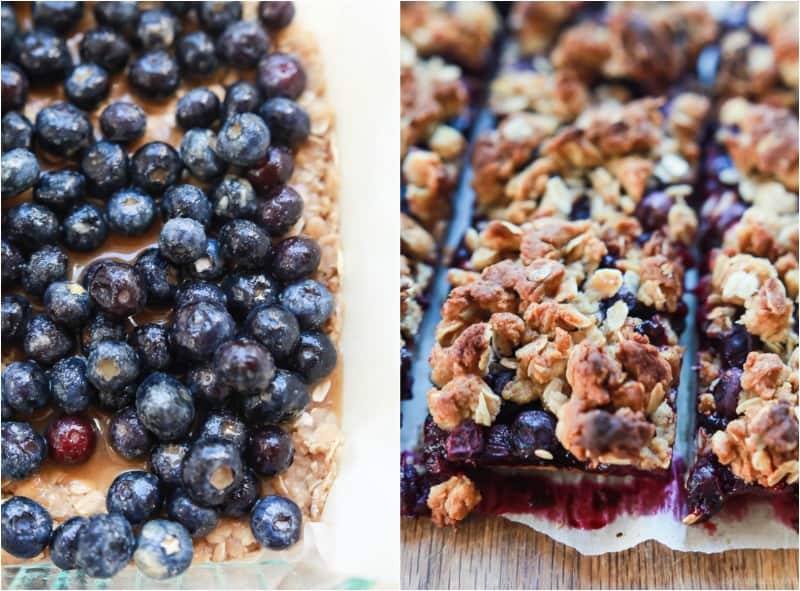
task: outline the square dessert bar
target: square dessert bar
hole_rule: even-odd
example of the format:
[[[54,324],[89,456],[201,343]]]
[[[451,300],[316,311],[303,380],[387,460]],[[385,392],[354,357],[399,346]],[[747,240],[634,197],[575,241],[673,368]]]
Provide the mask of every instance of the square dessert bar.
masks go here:
[[[707,198],[702,209],[702,225],[708,237],[704,244],[706,271],[699,290],[701,344],[698,361],[699,390],[698,399],[697,459],[688,476],[689,510],[685,523],[704,521],[719,511],[729,497],[746,494],[775,494],[798,489],[798,340],[797,317],[798,270],[798,124],[795,112],[734,97],[722,104],[716,141],[707,154]]]
[[[439,254],[439,245],[444,236],[452,211],[452,202],[467,142],[466,138],[473,116],[470,84],[462,68],[480,69],[487,63],[498,24],[497,16],[491,3],[455,3],[447,9],[428,3],[404,3],[401,9],[401,149],[402,171],[401,214],[401,348],[402,398],[411,396],[410,365],[414,343],[427,303],[427,292]]]
[[[454,523],[481,500],[471,476],[500,467],[573,470],[619,474],[668,475],[671,466],[676,417],[676,399],[683,349],[677,342],[688,312],[683,299],[683,282],[698,221],[690,204],[699,180],[700,148],[711,101],[697,93],[645,94],[665,80],[683,80],[700,47],[716,33],[716,24],[703,10],[686,44],[677,44],[677,10],[643,11],[647,30],[664,37],[672,64],[669,72],[650,80],[647,65],[633,62],[619,44],[635,43],[637,12],[614,6],[602,15],[592,14],[551,37],[551,55],[520,62],[521,48],[531,43],[513,40],[503,59],[505,67],[492,82],[488,104],[498,124],[476,138],[471,156],[475,197],[474,227],[468,231],[448,276],[453,288],[443,306],[430,361],[433,386],[428,395],[429,416],[424,431],[424,464],[433,483],[426,502],[438,524]],[[573,44],[587,38],[575,30],[608,47],[604,60],[578,67]],[[521,18],[515,6],[511,18]]]

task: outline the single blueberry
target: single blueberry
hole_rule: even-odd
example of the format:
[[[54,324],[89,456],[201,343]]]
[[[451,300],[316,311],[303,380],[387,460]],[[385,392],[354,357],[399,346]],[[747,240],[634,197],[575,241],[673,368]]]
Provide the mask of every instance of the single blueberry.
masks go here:
[[[182,168],[182,163],[179,155],[172,146],[163,142],[155,141],[144,145],[135,152],[131,160],[131,179],[134,185],[139,187],[149,194],[154,195],[160,195],[169,187],[179,181]]]
[[[204,226],[208,226],[211,219],[212,211],[211,203],[203,190],[192,184],[179,184],[171,187],[166,191],[161,201],[161,213],[164,220],[180,217],[191,218],[199,222]]]
[[[2,525],[2,549],[15,557],[27,559],[35,557],[43,551],[50,541],[52,530],[52,519],[48,512],[38,503],[24,496],[14,496],[3,503],[0,509]]]
[[[2,370],[2,395],[5,402],[18,414],[24,416],[30,415],[47,404],[50,396],[49,385],[46,373],[35,361],[13,361]]]
[[[144,250],[137,258],[134,267],[142,278],[147,292],[147,301],[154,304],[164,304],[172,301],[178,285],[179,277],[178,268],[160,254],[159,249],[154,247]]]
[[[71,70],[64,82],[65,94],[71,103],[84,110],[92,110],[103,100],[108,96],[110,89],[110,80],[108,72],[102,66],[92,63],[81,63]]]
[[[239,450],[235,444],[223,439],[204,438],[195,442],[184,459],[182,470],[182,481],[190,497],[197,502],[210,506],[217,506],[223,503],[228,494],[238,486],[243,476],[244,468]]]
[[[116,192],[111,198],[107,206],[109,225],[114,232],[127,236],[139,236],[146,233],[154,223],[156,216],[156,206],[154,200],[141,190],[134,188],[129,188]]]
[[[122,35],[110,28],[100,28],[86,31],[80,41],[79,50],[82,61],[97,64],[112,74],[122,71],[127,64],[131,49],[130,45]]]
[[[111,578],[125,567],[131,560],[135,546],[135,542],[131,526],[123,516],[117,513],[92,515],[79,531],[76,556],[76,563],[88,576],[98,578]]]
[[[280,236],[288,232],[301,218],[304,204],[302,198],[295,190],[288,186],[279,186],[268,194],[267,199],[261,203],[255,219],[271,236]]]
[[[247,269],[263,268],[267,263],[271,255],[272,248],[269,236],[258,226],[250,220],[236,219],[227,223],[220,229],[218,237],[223,257],[232,263]]]
[[[308,384],[312,384],[329,375],[336,365],[337,355],[335,346],[328,336],[323,333],[314,331],[301,332],[298,344],[288,360],[288,367],[299,374]]]
[[[57,244],[60,231],[60,226],[57,216],[48,208],[38,204],[24,202],[5,211],[5,221],[3,230],[6,238],[9,239],[22,249],[29,252],[45,246]]]
[[[9,478],[13,480],[22,480],[33,474],[38,470],[47,454],[47,447],[44,437],[35,431],[29,423],[3,420],[2,425],[2,471],[4,478]]]
[[[184,264],[193,262],[204,255],[207,245],[207,238],[202,224],[192,218],[173,218],[165,223],[161,231],[159,239],[159,250],[164,257],[176,264]]]
[[[139,418],[146,428],[154,434],[160,441],[174,441],[180,439],[188,433],[195,415],[195,408],[194,401],[187,387],[175,378],[163,373],[152,373],[139,386],[136,393],[136,408]]]
[[[33,124],[23,115],[14,111],[3,114],[1,127],[2,143],[2,151],[7,152],[18,148],[30,150],[33,136]]]
[[[40,168],[37,158],[32,152],[24,148],[16,148],[3,153],[0,166],[2,170],[2,199],[10,198],[20,194],[34,185],[39,178]]]
[[[51,367],[49,378],[49,384],[51,395],[56,406],[68,414],[78,414],[83,413],[88,409],[92,396],[92,388],[86,377],[86,361],[81,357],[75,356],[60,360]]]
[[[224,307],[212,302],[201,301],[179,307],[174,314],[172,326],[172,343],[174,352],[184,358],[195,360],[208,359],[221,344],[232,337],[235,331],[235,323],[233,319]]]
[[[27,292],[35,296],[42,296],[49,285],[65,278],[68,270],[68,256],[58,246],[45,246],[32,254],[22,274],[22,283]]]
[[[150,468],[158,477],[163,484],[169,486],[180,486],[181,482],[181,470],[182,462],[190,447],[189,443],[181,442],[174,443],[164,443],[160,444],[154,448],[150,457]]]
[[[65,521],[54,530],[50,546],[50,558],[56,566],[62,570],[72,570],[78,568],[76,557],[77,549],[78,537],[82,528],[88,521],[85,517],[73,517]]]
[[[208,129],[190,129],[183,137],[180,146],[180,154],[186,167],[193,176],[202,181],[210,181],[222,175],[226,168],[226,164],[218,155],[216,151],[217,137],[215,133]]]
[[[131,336],[131,343],[138,352],[142,365],[143,370],[150,371],[166,370],[171,364],[172,360],[171,347],[168,328],[164,325],[153,323],[147,323],[137,327]]]
[[[240,451],[243,451],[248,440],[248,431],[246,426],[233,412],[226,410],[222,410],[209,413],[200,427],[196,437],[198,440],[204,438],[218,438],[228,440],[235,444]]]
[[[280,427],[273,425],[269,425],[253,431],[250,436],[246,452],[246,459],[249,465],[259,474],[263,476],[271,477],[285,471],[292,464],[294,457],[294,447],[290,435]]]
[[[260,116],[250,113],[239,113],[231,116],[219,131],[217,139],[217,153],[224,160],[234,165],[244,167],[254,166],[264,159],[270,140],[270,130]]]
[[[211,33],[218,33],[222,31],[230,24],[241,19],[242,13],[242,3],[237,1],[204,1],[199,3],[198,13],[198,17],[203,28]]]
[[[243,274],[238,273],[228,275],[222,284],[227,298],[228,307],[232,314],[240,318],[245,316],[255,307],[263,305],[270,305],[276,302],[279,289],[277,282],[269,276],[263,273]]]
[[[137,40],[144,50],[167,49],[172,46],[177,37],[180,32],[180,22],[171,12],[161,9],[151,9],[140,12],[136,33]]]
[[[176,46],[176,55],[182,72],[187,75],[201,77],[209,75],[216,70],[218,63],[213,38],[203,31],[196,31],[180,37]]]
[[[153,445],[153,438],[139,419],[134,407],[130,406],[117,411],[109,423],[109,442],[112,448],[124,458],[131,460],[143,458],[148,454]]]
[[[117,392],[135,382],[139,375],[140,365],[139,357],[135,350],[126,343],[119,341],[104,340],[96,343],[89,353],[87,363],[86,375],[90,383],[100,391]]]
[[[186,270],[189,276],[196,279],[209,280],[219,279],[224,273],[226,269],[225,262],[221,254],[217,240],[210,237],[207,242],[205,253],[200,257],[188,265]]]
[[[274,52],[261,58],[258,64],[258,74],[257,78],[259,86],[267,98],[278,97],[283,97],[294,100],[298,98],[304,90],[306,85],[306,76],[304,68],[298,59],[291,55],[279,52]]]
[[[66,212],[86,196],[86,178],[79,172],[67,169],[55,171],[47,171],[42,173],[34,188],[33,197],[34,201],[55,211],[60,212]]]
[[[334,305],[333,298],[328,289],[320,282],[310,279],[306,279],[287,286],[280,295],[280,304],[296,317],[301,327],[307,329],[318,329],[323,326],[332,313]]]
[[[293,19],[295,14],[294,3],[290,1],[281,1],[275,0],[273,1],[261,1],[258,5],[258,12],[259,18],[266,28],[273,30],[277,30],[282,29],[289,25]]]
[[[77,282],[57,281],[50,284],[44,294],[44,306],[49,317],[58,324],[71,328],[78,328],[88,321],[91,315],[93,306],[91,298],[86,290]]]
[[[255,113],[262,102],[263,98],[260,91],[256,85],[246,80],[242,80],[235,83],[227,88],[223,106],[223,119],[227,120],[233,115],[239,113]]]
[[[299,507],[290,499],[276,495],[269,495],[256,502],[251,514],[251,529],[254,536],[261,545],[273,550],[280,550],[288,548],[297,542],[300,538],[302,525],[302,517]]]
[[[165,507],[165,512],[169,518],[182,524],[193,538],[203,538],[215,529],[219,521],[219,517],[216,509],[204,506],[192,500],[183,488],[176,488],[168,497]]]
[[[301,236],[294,236],[285,239],[278,243],[274,249],[272,265],[272,273],[279,280],[285,282],[295,281],[313,275],[318,268],[321,258],[321,250],[317,242],[309,237]]]
[[[93,142],[93,130],[92,125],[85,113],[72,104],[60,102],[52,104],[40,110],[36,116],[35,127],[37,146],[49,154],[61,158],[73,158],[77,156]]]
[[[272,357],[267,348],[253,340],[245,338],[237,338],[226,342],[219,346],[214,354],[213,366],[219,381],[240,393],[258,392],[267,388],[274,374],[275,365]]]
[[[147,122],[146,115],[140,107],[132,102],[118,101],[112,103],[103,109],[99,119],[100,128],[105,138],[110,141],[124,143],[132,142],[142,137],[145,131]]]
[[[185,527],[179,523],[161,519],[157,519],[145,523],[140,532],[133,557],[137,568],[147,576],[154,579],[162,580],[178,576],[190,567],[193,556],[193,544],[189,533]]]
[[[210,128],[220,117],[220,101],[215,93],[205,87],[199,87],[190,90],[179,99],[176,108],[176,122],[185,129],[200,128]]]
[[[279,423],[294,419],[300,415],[310,401],[310,397],[306,385],[295,373],[282,369],[277,369],[268,388],[262,392],[242,397],[241,402],[242,415],[249,424],[256,425],[261,425],[269,423]]]
[[[187,374],[186,378],[187,386],[195,399],[203,401],[211,407],[218,407],[224,405],[234,392],[230,387],[220,383],[215,372],[212,365],[196,365],[191,368]]]
[[[87,273],[84,277],[84,283],[90,295],[100,311],[115,317],[128,317],[136,314],[144,308],[147,296],[147,292],[142,278],[133,266],[123,263],[109,260],[100,261],[91,275]]]
[[[159,481],[157,477],[147,472],[139,470],[131,470],[122,473],[114,479],[107,492],[106,505],[109,513],[118,513],[122,515],[133,525],[138,525],[150,518],[159,510],[162,500]]]
[[[220,57],[232,67],[242,69],[253,69],[258,63],[259,59],[269,47],[269,38],[266,32],[257,21],[243,20],[229,24],[219,37],[217,44]]]
[[[232,220],[238,218],[254,218],[258,205],[255,192],[251,184],[246,180],[232,175],[228,175],[215,185],[211,192],[211,198],[214,208],[214,215],[221,220]]]
[[[63,239],[66,246],[72,250],[80,252],[88,252],[98,249],[105,241],[108,235],[108,223],[106,219],[105,212],[93,204],[85,203],[78,206],[64,219],[63,228]]]
[[[31,307],[28,299],[21,295],[13,294],[2,297],[2,343],[7,344],[21,342],[25,332],[30,317]]]
[[[286,146],[295,150],[306,140],[310,133],[310,119],[305,110],[292,100],[282,97],[275,97],[266,101],[259,109],[259,114],[268,126],[272,139],[275,144]]]
[[[33,317],[28,324],[23,342],[24,349],[27,356],[35,361],[46,365],[50,365],[70,353],[74,346],[74,338],[57,325],[46,315],[42,314]]]
[[[43,85],[62,80],[72,65],[72,60],[65,41],[51,31],[42,29],[26,31],[15,37],[12,44],[13,48],[14,61],[20,65],[33,85]]]
[[[132,88],[148,98],[163,99],[173,94],[180,84],[180,75],[177,63],[170,54],[163,50],[152,50],[142,55],[133,61],[128,71],[128,79]]]
[[[128,154],[119,144],[104,140],[92,145],[86,150],[81,161],[81,171],[86,178],[88,191],[95,197],[106,197],[126,186],[128,182]]]
[[[290,354],[299,340],[300,328],[295,316],[285,309],[278,306],[261,305],[250,311],[245,322],[245,330],[256,340],[265,346],[276,359],[283,359]]]
[[[531,410],[524,411],[517,416],[511,426],[513,449],[515,455],[519,458],[529,460],[536,458],[550,460],[559,447],[555,435],[556,421],[552,414],[543,411]]]

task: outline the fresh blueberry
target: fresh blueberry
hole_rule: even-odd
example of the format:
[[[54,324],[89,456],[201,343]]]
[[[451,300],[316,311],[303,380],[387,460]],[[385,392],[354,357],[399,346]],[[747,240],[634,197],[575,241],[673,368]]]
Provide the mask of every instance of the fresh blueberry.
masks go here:
[[[753,338],[745,327],[736,323],[731,330],[720,339],[720,348],[723,361],[727,367],[742,367],[750,351],[753,351]]]
[[[2,88],[2,108],[3,112],[21,109],[25,106],[29,88],[29,83],[26,74],[17,65],[9,63],[3,63],[1,72]],[[3,44],[5,45],[7,38],[3,34]],[[3,5],[4,11],[7,5]]]
[[[207,245],[207,238],[202,224],[192,218],[174,218],[166,222],[162,228],[159,239],[159,250],[164,257],[176,264],[185,264],[193,262],[204,255]]]
[[[140,532],[133,557],[137,568],[148,577],[159,580],[171,578],[179,575],[188,569],[191,564],[193,556],[193,544],[189,533],[185,527],[179,523],[160,519],[155,519],[144,524]]]
[[[42,296],[49,285],[66,277],[68,265],[68,257],[58,246],[45,246],[32,254],[26,267],[23,271],[22,282],[27,292],[35,296]]]
[[[219,279],[225,272],[225,262],[220,252],[218,243],[216,239],[210,238],[207,242],[205,253],[187,266],[187,271],[188,275],[196,279],[209,280]]]
[[[268,425],[252,432],[247,446],[246,457],[248,463],[259,475],[271,477],[283,472],[292,464],[294,457],[294,448],[290,435],[280,427],[273,425]]]
[[[182,163],[179,154],[168,144],[156,141],[146,144],[137,150],[131,160],[131,176],[133,184],[141,188],[149,194],[160,195],[169,187],[179,181],[182,167]]]
[[[251,184],[245,179],[230,175],[222,179],[211,191],[211,196],[214,206],[214,215],[223,220],[230,220],[238,218],[252,218],[255,214],[258,206],[255,192]]]
[[[275,246],[272,265],[272,273],[279,280],[285,282],[295,281],[313,275],[316,271],[319,265],[321,257],[321,249],[315,240],[302,236],[293,236],[283,240]]]
[[[276,1],[261,1],[258,5],[258,14],[260,19],[264,26],[271,30],[277,30],[282,29],[289,25],[293,19],[295,14],[294,3],[290,1]]]
[[[32,83],[38,85],[46,84],[63,79],[72,65],[72,60],[65,41],[52,32],[40,29],[24,32],[14,38],[13,45],[13,52],[16,58],[15,60],[23,69]]]
[[[129,406],[116,412],[110,421],[108,432],[109,443],[114,451],[123,457],[130,460],[144,458],[149,452],[153,445],[153,438],[139,419],[134,407]]]
[[[56,566],[62,570],[72,570],[78,568],[76,560],[78,537],[81,530],[88,521],[85,517],[74,517],[65,521],[54,530],[50,546],[50,558]]]
[[[50,284],[44,294],[44,306],[49,317],[55,322],[70,328],[78,328],[88,321],[92,312],[92,300],[88,293],[78,282],[57,281]]]
[[[189,184],[181,184],[170,187],[165,193],[161,201],[161,213],[164,220],[180,217],[193,219],[208,227],[212,213],[212,205],[205,193],[199,187]]]
[[[275,280],[263,273],[243,274],[229,274],[222,284],[226,294],[229,310],[237,317],[245,317],[254,307],[262,305],[270,305],[276,302],[279,287]]]
[[[268,388],[262,392],[243,397],[241,403],[243,416],[249,424],[258,425],[270,423],[279,423],[293,419],[299,416],[310,401],[309,393],[305,384],[295,373],[278,368]]]
[[[147,472],[139,470],[131,470],[121,474],[113,481],[108,490],[106,500],[107,512],[121,514],[133,525],[138,525],[150,518],[159,510],[162,500],[159,481],[157,477]]]
[[[211,33],[218,33],[222,31],[230,24],[241,19],[242,13],[242,7],[241,2],[235,1],[204,1],[200,3],[198,11],[198,17],[203,28]]]
[[[259,194],[268,194],[274,190],[279,191],[279,187],[288,181],[292,174],[294,165],[292,152],[283,146],[269,146],[264,161],[247,171],[247,178]],[[298,212],[302,212],[302,199],[300,199]],[[278,193],[269,195],[270,199],[274,200]],[[299,195],[292,191],[297,196],[299,200]],[[284,232],[275,232],[279,234]]]
[[[41,314],[33,317],[27,327],[23,342],[25,352],[28,357],[42,364],[50,365],[68,354],[72,351],[74,344],[72,336],[63,330],[45,315]]]
[[[166,370],[171,364],[172,360],[170,341],[167,326],[153,323],[146,323],[136,328],[131,337],[131,342],[138,353],[141,361],[143,370],[150,371]]]
[[[57,244],[60,230],[58,219],[51,210],[41,205],[26,202],[13,207],[7,212],[4,231],[6,237],[25,250],[32,251],[47,245]]]
[[[187,281],[182,284],[176,293],[175,300],[176,308],[180,308],[187,305],[203,301],[217,304],[224,308],[227,306],[227,297],[224,291],[217,285],[208,281],[202,280],[196,280],[194,281]]]
[[[100,262],[93,274],[85,277],[86,288],[100,311],[116,317],[125,317],[134,315],[144,308],[147,294],[143,279],[131,265],[114,261],[107,260]]]
[[[128,70],[128,79],[131,86],[146,97],[157,99],[163,99],[173,94],[180,84],[180,75],[178,65],[169,53],[163,50],[152,50],[135,59]]]
[[[134,265],[135,269],[143,279],[147,294],[147,301],[154,304],[162,304],[172,301],[178,284],[179,276],[179,271],[170,261],[161,255],[159,249],[154,247],[145,250],[138,257]]]
[[[82,63],[73,68],[64,82],[65,94],[71,103],[85,110],[91,110],[109,95],[110,87],[110,80],[108,72],[101,66],[93,63]]]
[[[191,129],[182,137],[180,148],[180,154],[186,167],[193,176],[202,181],[210,181],[224,173],[226,166],[225,162],[218,156],[216,150],[217,136],[213,131],[206,129]]]
[[[33,131],[33,125],[25,116],[15,111],[12,111],[5,114],[2,118],[2,125],[1,129],[2,141],[2,151],[7,152],[19,148],[29,150],[31,146]]]
[[[248,433],[246,425],[233,413],[227,410],[223,410],[209,413],[198,430],[197,439],[208,438],[218,438],[227,440],[235,444],[240,451],[243,451],[248,440]]]
[[[2,396],[4,400],[15,412],[22,416],[27,416],[32,414],[37,410],[47,405],[50,396],[49,385],[46,374],[35,361],[15,361],[6,366],[2,372]]]
[[[181,482],[181,470],[182,462],[190,447],[189,443],[181,442],[176,443],[164,443],[160,444],[154,448],[150,457],[150,465],[151,469],[158,477],[163,484],[169,486],[180,486]]]
[[[91,145],[85,152],[81,161],[81,171],[86,178],[88,189],[93,196],[106,197],[123,188],[128,183],[128,154],[119,144],[104,140]]]
[[[213,38],[203,31],[196,31],[181,37],[178,41],[176,47],[177,58],[182,72],[187,75],[201,77],[209,75],[216,70],[218,63]]]
[[[256,85],[248,81],[242,80],[232,85],[227,88],[223,106],[224,119],[228,119],[233,115],[239,113],[255,113],[263,100],[261,93]]]
[[[53,210],[59,212],[66,212],[86,195],[86,178],[79,172],[67,169],[55,171],[47,171],[42,173],[34,189],[33,196],[34,201]]]
[[[117,192],[110,199],[107,207],[109,223],[112,230],[119,234],[130,236],[138,236],[147,232],[154,223],[156,216],[156,206],[154,200],[147,194],[136,188],[128,188]]]
[[[25,266],[25,260],[22,253],[17,246],[2,238],[2,280],[7,287],[17,283],[20,279]]]
[[[323,333],[315,331],[301,332],[298,344],[289,359],[289,368],[296,372],[309,384],[316,382],[330,374],[336,364],[337,358],[336,348],[328,336]]]
[[[259,113],[269,128],[272,140],[276,144],[285,146],[295,150],[306,140],[310,133],[310,120],[308,114],[295,101],[282,97],[276,97],[268,100],[260,107]]]
[[[76,356],[63,359],[54,364],[50,371],[49,384],[51,395],[56,406],[68,414],[79,414],[84,412],[88,409],[92,394],[92,389],[86,377],[86,361],[81,357]]]
[[[210,506],[222,505],[228,494],[238,486],[243,476],[244,468],[239,451],[235,444],[223,439],[215,439],[205,438],[194,443],[184,459],[182,470],[182,480],[190,497],[197,502]]]
[[[85,203],[78,206],[64,219],[63,228],[63,239],[65,244],[69,249],[81,252],[88,252],[98,249],[105,241],[108,235],[108,224],[104,211],[92,203]]]
[[[269,46],[269,38],[266,32],[257,21],[243,20],[228,25],[218,39],[218,53],[223,60],[232,67],[242,69],[254,69],[259,60]]]
[[[295,316],[285,309],[278,306],[260,305],[249,313],[245,322],[245,327],[248,334],[265,346],[276,359],[286,358],[292,351],[299,340],[300,328]]]
[[[3,153],[1,166],[2,172],[2,198],[6,199],[18,195],[33,186],[39,178],[40,166],[36,156],[29,150],[22,148],[17,148]]]
[[[139,386],[136,393],[136,405],[137,413],[144,426],[156,436],[160,441],[175,441],[186,435],[191,427],[195,412],[194,401],[187,387],[175,378],[163,373],[153,373],[144,380]]]
[[[173,350],[179,355],[185,358],[196,360],[208,359],[221,344],[233,336],[235,329],[235,322],[225,308],[215,303],[201,301],[180,307],[176,311],[173,318],[172,331],[172,340]]]
[[[127,328],[121,320],[114,318],[102,313],[96,313],[89,322],[83,328],[81,336],[81,344],[83,351],[88,353],[97,343],[108,340],[115,341],[123,341],[127,339]]]
[[[5,344],[20,342],[24,335],[27,324],[30,318],[31,307],[29,301],[23,295],[12,294],[2,297],[2,342]]]
[[[303,66],[294,56],[279,52],[275,52],[263,57],[258,64],[258,85],[267,98],[278,97],[283,97],[294,100],[298,98],[304,90],[306,85],[306,75]]]
[[[89,353],[86,372],[87,378],[92,385],[100,391],[113,392],[118,392],[135,382],[139,375],[140,363],[138,355],[135,350],[126,343],[119,341],[104,340],[96,343]]]
[[[634,213],[636,217],[641,223],[644,230],[650,232],[657,230],[666,226],[668,219],[668,215],[673,203],[672,199],[664,191],[655,191],[644,196],[638,204]]]
[[[191,368],[186,377],[187,386],[195,399],[203,401],[211,407],[218,407],[224,404],[233,394],[233,390],[229,387],[220,383],[211,365],[199,365]]]
[[[52,519],[47,511],[38,503],[26,497],[20,496],[14,496],[3,503],[0,511],[2,515],[2,549],[15,557],[27,559],[35,557],[43,551],[50,541],[52,530]]]
[[[105,138],[110,141],[122,143],[129,143],[142,137],[145,131],[147,120],[144,111],[136,104],[123,101],[118,101],[110,104],[102,110],[99,120],[101,130]]]
[[[30,424],[26,422],[4,421],[2,423],[2,471],[4,478],[9,478],[13,480],[23,480],[38,470],[47,454],[47,446],[44,438],[32,428]]]
[[[137,1],[114,0],[116,1],[103,1],[97,2],[94,6],[94,13],[96,21],[101,25],[109,27],[121,33],[126,37],[131,37],[135,31],[139,16],[139,10]]]
[[[96,435],[92,421],[85,416],[77,415],[63,415],[48,424],[45,434],[49,451],[49,457],[58,464],[64,464],[68,465],[84,463],[90,458],[94,451],[96,443]]]
[[[251,514],[251,529],[254,536],[261,545],[273,550],[280,550],[288,548],[297,542],[300,538],[302,525],[302,517],[299,507],[289,499],[275,494],[261,498],[255,505]]]
[[[559,447],[555,435],[556,420],[552,415],[544,411],[536,410],[524,411],[517,416],[511,426],[513,451],[518,458],[529,460],[536,458],[550,459]]]
[[[131,50],[130,45],[122,35],[112,29],[106,28],[88,30],[82,37],[79,47],[80,55],[83,62],[93,63],[97,64],[112,74],[122,71],[128,62]]]
[[[37,146],[53,156],[64,158],[72,158],[77,156],[93,142],[93,130],[92,125],[85,113],[72,104],[66,103],[54,103],[40,110],[36,117],[35,128]]]
[[[227,223],[221,228],[218,237],[223,257],[232,263],[247,269],[256,269],[263,268],[267,263],[270,257],[272,248],[269,236],[258,226],[249,220],[236,219]]]
[[[144,50],[160,50],[167,49],[172,46],[180,31],[180,25],[179,21],[171,12],[161,9],[150,9],[140,13],[136,34],[137,39],[139,43]]]
[[[253,470],[247,468],[239,485],[229,493],[221,507],[221,513],[226,516],[239,518],[248,515],[260,495],[260,480]]]
[[[176,122],[185,129],[198,128],[209,128],[219,119],[221,106],[218,96],[206,87],[197,87],[186,93],[179,99],[176,109]]]
[[[219,346],[214,355],[214,369],[221,384],[229,386],[239,393],[248,393],[261,391],[268,386],[274,373],[275,366],[272,356],[264,346],[253,340],[245,338],[238,338],[226,342]]]
[[[215,529],[219,521],[219,517],[216,509],[203,506],[191,499],[184,489],[176,488],[168,497],[165,507],[165,512],[169,518],[182,524],[193,538],[203,538]]]
[[[76,26],[83,16],[84,8],[83,2],[73,1],[33,1],[32,14],[33,21],[35,26],[53,30],[59,33],[66,33]]]
[[[81,528],[78,537],[76,557],[76,563],[88,576],[98,578],[111,578],[129,564],[135,547],[135,542],[131,525],[121,514],[110,514],[100,514],[89,517],[86,524]]]
[[[218,133],[217,142],[217,153],[225,161],[236,166],[251,167],[263,160],[270,142],[270,130],[260,116],[250,113],[238,113],[229,117]]]
[[[287,286],[280,295],[280,304],[296,317],[301,327],[305,329],[317,329],[323,326],[333,311],[333,298],[328,289],[322,283],[309,279],[305,279]]]

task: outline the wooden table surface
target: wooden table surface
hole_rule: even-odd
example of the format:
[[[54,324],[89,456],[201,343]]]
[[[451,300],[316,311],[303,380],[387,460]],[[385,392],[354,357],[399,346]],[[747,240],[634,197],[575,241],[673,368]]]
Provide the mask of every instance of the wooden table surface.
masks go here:
[[[586,588],[709,589],[798,589],[798,550],[739,550],[716,554],[674,552],[655,542],[648,542],[623,552],[599,556],[583,556],[576,551],[526,527],[498,517],[471,516],[457,530],[436,528],[427,520],[404,520],[402,527],[402,585],[404,589],[492,589],[537,588],[541,589]]]

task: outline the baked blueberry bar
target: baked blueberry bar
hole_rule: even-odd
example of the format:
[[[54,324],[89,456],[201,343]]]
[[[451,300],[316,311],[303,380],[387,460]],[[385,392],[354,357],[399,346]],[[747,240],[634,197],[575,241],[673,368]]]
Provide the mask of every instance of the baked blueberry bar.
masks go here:
[[[336,345],[340,328],[337,181],[332,110],[327,98],[320,51],[311,35],[294,21],[292,2],[173,2],[154,8],[127,1],[3,3],[2,126],[3,227],[2,246],[2,541],[4,566],[46,557],[63,570],[78,568],[91,577],[110,578],[133,560],[148,577],[176,577],[194,561],[246,560],[260,556],[263,548],[284,549],[299,541],[304,520],[319,520],[336,470],[341,435],[336,411],[339,395]]]
[[[698,364],[699,387],[698,400],[697,459],[688,476],[689,511],[685,523],[702,522],[717,513],[730,497],[748,494],[765,495],[792,492],[796,495],[798,475],[798,340],[797,317],[798,271],[798,127],[796,111],[733,97],[721,105],[716,140],[707,155],[708,195],[702,209],[706,274],[699,285],[700,311],[698,318],[701,340]]]

